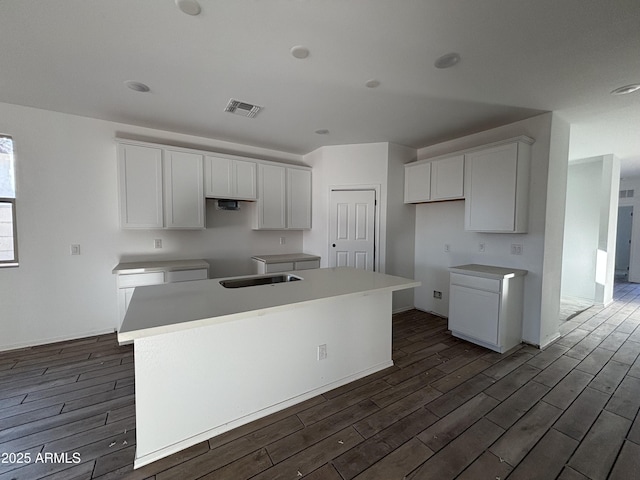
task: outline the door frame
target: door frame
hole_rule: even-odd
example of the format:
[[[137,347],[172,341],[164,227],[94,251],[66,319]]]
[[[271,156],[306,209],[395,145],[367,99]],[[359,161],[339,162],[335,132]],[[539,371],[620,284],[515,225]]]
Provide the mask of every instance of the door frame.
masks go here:
[[[631,240],[629,266],[627,281],[633,283],[640,283],[640,269],[636,264],[637,260],[636,243],[640,237],[640,223],[634,218],[632,219]],[[640,211],[640,208],[636,208],[636,198],[632,197],[628,198],[619,198],[618,207],[630,206],[633,207],[634,217],[637,210]],[[616,227],[616,241],[617,239],[617,225]],[[616,214],[617,216],[618,209],[617,208]]]
[[[357,184],[353,185],[349,185],[331,185],[328,187],[327,208],[327,215],[326,224],[327,228],[326,241],[326,255],[328,265],[331,252],[330,242],[331,220],[331,195],[333,191],[374,191],[375,202],[374,207],[374,272],[380,272],[380,253],[379,249],[380,243],[380,210],[379,205],[381,184]]]
[[[619,204],[617,213],[619,219],[620,209],[625,208],[631,208],[631,226],[629,238],[629,243],[628,248],[629,252],[629,256],[628,260],[626,281],[629,282],[631,277],[633,261],[633,241],[634,221],[633,214],[636,207],[632,204]],[[616,257],[618,253],[617,244],[619,232],[619,221],[616,227]],[[617,265],[614,265],[614,270],[616,266],[617,268]]]

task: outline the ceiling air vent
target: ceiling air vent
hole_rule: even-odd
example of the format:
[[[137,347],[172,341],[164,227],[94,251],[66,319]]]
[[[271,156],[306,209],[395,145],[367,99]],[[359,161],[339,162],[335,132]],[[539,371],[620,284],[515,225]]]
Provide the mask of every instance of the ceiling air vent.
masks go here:
[[[634,189],[629,189],[631,190],[620,190],[620,194],[619,198],[633,198],[634,196]]]
[[[251,104],[234,99],[230,99],[225,109],[225,112],[233,113],[239,115],[251,118],[255,117],[257,114],[263,107]]]

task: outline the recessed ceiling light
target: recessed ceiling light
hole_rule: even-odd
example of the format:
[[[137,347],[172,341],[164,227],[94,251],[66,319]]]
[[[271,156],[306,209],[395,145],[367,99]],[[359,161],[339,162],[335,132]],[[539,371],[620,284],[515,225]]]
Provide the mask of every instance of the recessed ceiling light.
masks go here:
[[[303,46],[295,46],[291,48],[290,53],[296,58],[300,59],[304,59],[308,57],[310,53],[308,48],[307,48]]]
[[[375,79],[370,79],[365,83],[366,87],[371,88],[375,88],[379,86],[381,82]]]
[[[640,90],[640,84],[632,84],[628,85],[617,88],[610,92],[613,95],[623,95],[632,93],[636,91]]]
[[[137,91],[135,92],[145,93],[150,91],[150,87],[140,82],[134,81],[124,81],[125,85],[132,90]]]
[[[460,55],[457,53],[448,53],[438,58],[434,63],[435,67],[439,69],[444,69],[452,67],[459,63],[461,59]]]
[[[319,129],[315,131],[316,134],[323,135],[327,135],[329,132],[329,130],[327,129]]]
[[[175,0],[175,2],[178,7],[183,13],[194,16],[201,14],[201,7],[196,0]]]

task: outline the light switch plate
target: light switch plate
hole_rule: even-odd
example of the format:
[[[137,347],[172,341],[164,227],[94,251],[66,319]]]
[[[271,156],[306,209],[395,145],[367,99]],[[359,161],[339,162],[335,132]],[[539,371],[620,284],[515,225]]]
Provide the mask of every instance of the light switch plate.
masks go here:
[[[70,251],[71,255],[79,255],[81,254],[80,245],[78,244],[72,244],[70,248]]]

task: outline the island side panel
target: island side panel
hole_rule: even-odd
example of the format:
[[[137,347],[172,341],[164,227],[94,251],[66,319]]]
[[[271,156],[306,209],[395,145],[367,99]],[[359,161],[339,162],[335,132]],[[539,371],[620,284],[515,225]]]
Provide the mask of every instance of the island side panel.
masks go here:
[[[226,431],[392,365],[391,354],[391,292],[327,299],[301,305],[292,305],[289,310],[213,325],[143,338],[135,340],[136,409],[137,441],[136,468]],[[318,360],[319,345],[327,345],[327,359]]]

